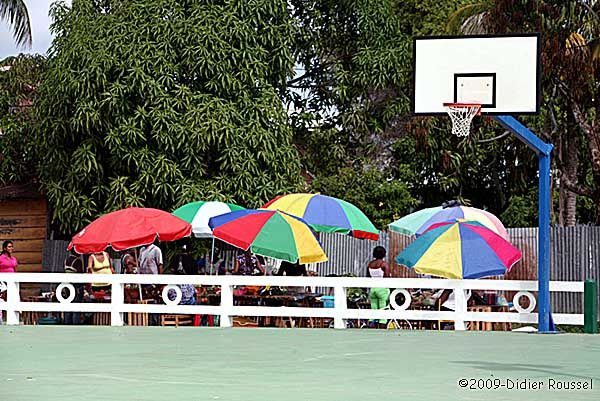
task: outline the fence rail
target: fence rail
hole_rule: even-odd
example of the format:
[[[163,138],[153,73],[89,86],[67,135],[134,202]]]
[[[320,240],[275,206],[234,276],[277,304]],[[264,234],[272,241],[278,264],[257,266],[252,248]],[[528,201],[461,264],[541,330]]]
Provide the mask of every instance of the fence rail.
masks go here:
[[[7,301],[0,303],[0,308],[7,312],[7,324],[16,325],[20,323],[20,313],[26,311],[69,312],[110,312],[112,326],[123,326],[123,312],[206,314],[220,315],[221,327],[231,327],[233,316],[265,316],[326,317],[333,318],[335,328],[345,328],[347,319],[449,320],[455,321],[455,329],[464,330],[466,321],[537,323],[537,315],[534,311],[536,297],[530,293],[537,291],[537,281],[511,280],[456,280],[409,278],[308,277],[250,276],[221,276],[127,275],[100,275],[53,273],[0,273],[0,279],[7,292]],[[392,302],[393,308],[389,310],[351,309],[347,307],[346,289],[378,287],[395,288],[400,294],[407,289],[450,289],[455,291],[456,311],[411,310],[410,293],[405,292],[407,301],[400,305]],[[306,286],[333,288],[335,308],[247,306],[234,305],[233,287],[242,285],[291,287]],[[124,288],[125,284],[160,284],[177,291],[176,285],[184,284],[220,286],[221,301],[219,306],[197,305],[179,305],[167,298],[167,291],[163,290],[164,305],[154,304],[127,304],[124,299]],[[62,283],[74,296],[74,290],[69,288],[69,283],[91,283],[96,282],[110,283],[112,287],[111,303],[72,303],[61,294],[58,302],[22,302],[19,289],[22,283]],[[515,291],[514,304],[518,312],[468,312],[465,290]],[[550,292],[555,293],[583,293],[584,282],[564,282],[556,281],[550,283]],[[558,324],[584,325],[583,314],[554,311],[554,321]],[[522,295],[530,299],[530,306],[525,309],[520,306],[519,299]]]

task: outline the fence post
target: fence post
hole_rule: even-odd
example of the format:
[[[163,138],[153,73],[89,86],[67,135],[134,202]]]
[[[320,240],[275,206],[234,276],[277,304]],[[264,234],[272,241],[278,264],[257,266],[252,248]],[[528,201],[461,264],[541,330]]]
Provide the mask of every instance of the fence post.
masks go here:
[[[228,282],[224,282],[226,283],[221,284],[221,306],[220,323],[220,327],[232,327],[232,314],[231,316],[233,305],[233,294],[232,285]]]
[[[345,329],[346,327],[345,321],[342,317],[342,313],[346,310],[347,306],[346,295],[346,288],[341,286],[334,286],[334,314],[335,312],[334,321],[334,328],[339,329]]]
[[[587,279],[584,284],[584,332],[591,334],[598,334],[598,309],[597,286],[597,282]]]
[[[467,311],[467,302],[462,284],[462,282],[458,282],[458,283],[454,289],[455,301],[455,315],[454,324],[455,330],[463,331],[466,329],[465,324],[464,318]]]
[[[16,281],[6,281],[7,290],[7,294],[6,309],[7,313],[6,322],[7,325],[18,325],[20,322],[20,314],[17,309],[17,305],[20,301],[20,283]]]
[[[123,326],[123,313],[121,310],[124,304],[124,283],[120,282],[116,282],[112,281],[111,307],[111,326]],[[131,324],[131,322],[128,323]]]

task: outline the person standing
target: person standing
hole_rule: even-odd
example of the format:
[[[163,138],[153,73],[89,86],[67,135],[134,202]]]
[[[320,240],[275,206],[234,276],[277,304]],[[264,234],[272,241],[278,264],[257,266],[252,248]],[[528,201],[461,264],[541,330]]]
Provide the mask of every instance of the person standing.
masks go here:
[[[308,276],[308,273],[304,264],[300,264],[298,261],[295,263],[291,263],[287,261],[282,261],[278,270],[276,274],[278,276]],[[289,287],[290,291],[302,294],[306,292],[306,288],[302,286],[295,286],[293,287]]]
[[[265,271],[262,265],[256,255],[255,255],[248,249],[243,253],[238,256],[235,261],[235,265],[233,273],[235,275],[264,275]]]
[[[286,261],[282,261],[278,270],[276,274],[278,276],[284,276],[282,275],[291,276],[308,276],[307,270],[305,265],[298,262],[292,263]]]
[[[0,273],[15,273],[18,265],[17,259],[12,255],[14,251],[14,243],[10,240],[5,240],[2,245],[2,251],[0,254]]]
[[[235,261],[235,266],[233,272],[234,275],[241,275],[245,276],[256,275],[264,275],[265,271],[260,261],[256,255],[252,253],[250,249],[248,249],[238,256]],[[257,294],[260,290],[260,286],[241,286],[236,289],[237,293],[248,294]]]
[[[92,254],[88,257],[88,261],[87,272],[93,274],[113,274],[114,272],[108,253],[104,251],[96,252]],[[93,292],[100,291],[109,291],[111,287],[111,283],[100,283],[94,282],[91,287]]]
[[[182,246],[182,252],[174,257],[171,263],[171,270],[176,274],[184,274],[189,275],[198,274],[197,264],[196,261],[191,254],[190,247],[188,244]]]
[[[180,288],[182,297],[178,305],[197,305],[197,291],[194,285],[190,284],[178,284],[177,286]],[[173,271],[174,274],[180,275],[184,275],[188,274],[185,270],[185,268],[180,269],[176,267]],[[175,290],[168,290],[167,297],[172,301],[176,299],[176,294]]]
[[[83,262],[79,255],[74,254],[76,253],[71,252],[65,260],[64,265],[64,273],[84,273]],[[81,322],[81,312],[64,312],[64,324],[73,325],[79,325]],[[72,302],[77,303],[83,302],[84,298],[84,285],[81,283],[76,283],[72,285],[75,290],[75,296]]]
[[[2,251],[0,254],[0,273],[15,273],[17,268],[18,264],[16,257],[12,256],[14,250],[14,246],[13,241],[9,240],[5,240],[2,245]],[[0,293],[0,299],[6,300],[6,292],[4,291]],[[0,309],[0,324],[2,324],[2,312]]]
[[[140,250],[139,267],[138,274],[153,274],[155,275],[163,273],[163,257],[161,249],[157,246],[156,242],[144,247]],[[144,299],[155,298],[157,294],[158,287],[151,284],[149,285],[142,285],[142,291]],[[150,326],[156,326],[159,322],[159,315],[155,313],[150,313],[149,316]]]
[[[137,274],[137,261],[133,251],[131,250],[127,250],[123,252],[121,259],[121,273],[126,274]]]
[[[373,251],[373,260],[368,263],[368,273],[369,277],[378,278],[382,278],[387,276],[388,269],[385,261],[386,251],[384,247],[380,246],[376,246]],[[390,292],[389,288],[371,288],[369,296],[371,303],[371,309],[384,309],[387,305],[389,300]],[[388,322],[384,319],[380,319],[378,322],[380,327]]]
[[[154,243],[151,244],[142,248],[140,252],[140,265],[139,274],[163,274],[163,257],[161,249]]]

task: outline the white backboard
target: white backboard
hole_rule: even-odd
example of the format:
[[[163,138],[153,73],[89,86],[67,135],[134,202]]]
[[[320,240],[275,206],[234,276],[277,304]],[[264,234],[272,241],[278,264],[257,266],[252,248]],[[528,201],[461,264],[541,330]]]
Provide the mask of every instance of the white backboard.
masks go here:
[[[444,103],[475,103],[482,104],[481,113],[486,114],[535,114],[539,112],[539,34],[523,34],[522,35],[492,36],[428,37],[415,38],[414,43],[413,113],[419,115],[446,114]]]

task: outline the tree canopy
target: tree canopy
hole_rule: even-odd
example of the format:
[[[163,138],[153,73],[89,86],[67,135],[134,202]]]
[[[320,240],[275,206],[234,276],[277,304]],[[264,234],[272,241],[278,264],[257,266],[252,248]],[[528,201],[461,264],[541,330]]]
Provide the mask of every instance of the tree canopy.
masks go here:
[[[24,183],[37,181],[37,166],[40,159],[34,141],[30,140],[33,136],[35,122],[32,118],[31,112],[36,90],[42,82],[44,72],[46,68],[46,59],[38,55],[21,55],[17,57],[10,57],[0,62],[0,183]]]
[[[63,3],[55,3],[52,10],[55,39],[50,51],[48,71],[38,93],[36,112],[39,124],[36,141],[43,156],[39,171],[56,219],[65,232],[73,232],[101,213],[133,205],[141,205],[169,210],[186,202],[201,199],[224,199],[256,207],[276,194],[294,190],[299,182],[299,166],[286,113],[279,95],[293,71],[292,24],[285,0],[262,0],[251,2],[148,1],[144,0],[116,1],[81,0],[68,7]]]
[[[428,0],[418,2],[384,1],[216,0],[201,2],[189,0],[79,0],[70,7],[59,1],[52,8],[55,38],[47,60],[11,59],[13,83],[0,73],[0,121],[4,135],[0,171],[1,182],[40,181],[48,197],[56,221],[63,233],[70,234],[101,213],[131,205],[145,205],[170,210],[186,202],[201,199],[227,200],[254,207],[279,194],[301,190],[326,193],[355,203],[381,228],[415,208],[436,206],[453,197],[501,216],[507,225],[537,225],[537,161],[534,153],[490,119],[475,119],[471,136],[462,139],[451,136],[449,119],[410,116],[413,36],[476,33],[542,32],[542,114],[520,118],[540,137],[555,144],[553,191],[556,224],[600,221],[600,175],[597,100],[598,21],[597,2]],[[33,101],[32,112],[9,114],[8,98],[18,93]],[[34,82],[35,91],[10,89],[14,82]]]

